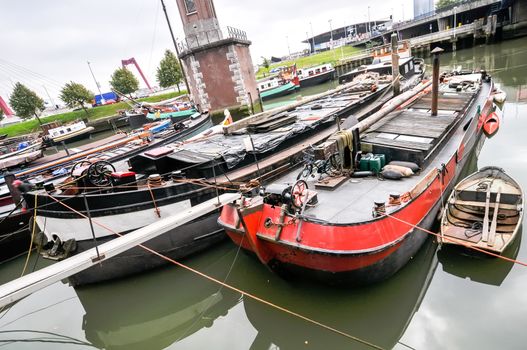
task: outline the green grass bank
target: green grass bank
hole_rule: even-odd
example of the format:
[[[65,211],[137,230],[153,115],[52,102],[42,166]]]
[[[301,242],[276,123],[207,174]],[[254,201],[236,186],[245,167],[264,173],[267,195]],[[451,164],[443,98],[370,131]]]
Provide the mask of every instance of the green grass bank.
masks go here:
[[[80,119],[94,120],[115,115],[117,114],[117,111],[131,108],[128,104],[124,102],[87,109],[87,114],[83,109],[79,110],[40,118],[44,124],[53,121],[60,121],[64,123]],[[37,132],[40,130],[39,123],[37,119],[31,119],[20,123],[7,126],[0,128],[0,134],[6,134],[10,137]],[[182,91],[180,92],[172,92],[160,95],[151,96],[146,98],[139,99],[137,101],[153,103],[172,98],[186,93],[186,91]]]
[[[297,68],[304,68],[327,63],[335,64],[339,59],[346,57],[348,57],[360,51],[360,50],[354,47],[350,46],[345,46],[338,48],[318,53],[309,56],[303,57],[293,60],[283,61],[270,65],[269,68],[262,67],[258,70],[256,74],[256,78],[259,79],[263,78],[269,75],[269,70],[281,66],[290,66],[296,63]]]

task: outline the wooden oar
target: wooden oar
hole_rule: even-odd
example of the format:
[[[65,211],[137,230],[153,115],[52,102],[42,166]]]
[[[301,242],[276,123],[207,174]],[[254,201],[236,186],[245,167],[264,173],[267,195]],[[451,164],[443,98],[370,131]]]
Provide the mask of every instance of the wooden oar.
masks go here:
[[[497,227],[497,220],[500,202],[501,192],[501,187],[499,187],[497,192],[492,221],[490,230],[489,235],[488,246],[491,247],[494,245]]]
[[[488,241],[489,222],[488,218],[489,214],[490,196],[491,185],[489,185],[486,192],[486,197],[485,208],[483,224],[482,233],[482,239],[483,243]]]

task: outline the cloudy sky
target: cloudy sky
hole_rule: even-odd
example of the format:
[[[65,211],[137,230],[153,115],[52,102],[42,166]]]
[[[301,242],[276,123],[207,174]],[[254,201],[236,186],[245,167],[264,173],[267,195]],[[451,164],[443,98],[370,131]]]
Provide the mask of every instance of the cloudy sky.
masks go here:
[[[70,80],[82,83],[95,93],[97,88],[87,65],[89,60],[96,77],[102,86],[102,90],[108,90],[110,75],[120,64],[121,59],[135,57],[151,84],[156,86],[155,71],[165,49],[173,49],[167,26],[159,0],[28,0],[14,1],[2,0],[0,6],[0,96],[7,100],[15,82],[20,81],[48,100],[46,90],[55,99],[62,85]],[[328,31],[330,18],[334,28],[367,20],[369,6],[371,20],[386,18],[393,14],[396,21],[409,18],[413,15],[412,0],[333,0],[329,1],[273,0],[260,1],[214,0],[221,27],[230,26],[245,30],[252,42],[251,51],[254,63],[261,62],[261,56],[279,56],[287,54],[289,45],[292,52],[307,48],[301,42],[311,30],[310,22],[315,34]],[[175,0],[164,0],[177,38],[183,38],[183,31]]]

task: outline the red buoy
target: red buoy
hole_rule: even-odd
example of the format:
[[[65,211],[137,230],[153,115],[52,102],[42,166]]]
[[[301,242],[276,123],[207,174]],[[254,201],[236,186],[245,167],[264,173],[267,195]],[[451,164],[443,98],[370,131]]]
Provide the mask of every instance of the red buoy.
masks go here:
[[[495,112],[491,112],[484,121],[483,125],[483,129],[485,133],[488,137],[492,136],[496,133],[499,128],[500,122],[500,120],[498,116]]]

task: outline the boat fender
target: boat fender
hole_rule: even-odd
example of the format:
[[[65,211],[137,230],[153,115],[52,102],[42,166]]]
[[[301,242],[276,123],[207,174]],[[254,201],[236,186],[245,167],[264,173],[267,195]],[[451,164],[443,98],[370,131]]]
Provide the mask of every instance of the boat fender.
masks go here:
[[[351,177],[356,178],[360,178],[372,176],[375,174],[371,171],[355,171],[351,176]]]
[[[392,165],[401,166],[409,168],[415,173],[420,170],[420,168],[416,163],[404,161],[392,161],[387,165]]]
[[[392,170],[384,170],[380,173],[383,178],[393,180],[400,180],[403,176],[400,172]]]
[[[413,175],[414,173],[410,168],[402,166],[396,165],[388,165],[384,167],[383,170],[390,170],[398,172],[404,177],[407,177]]]

